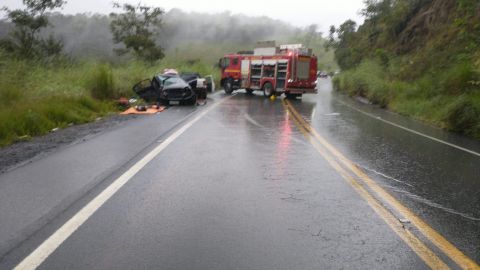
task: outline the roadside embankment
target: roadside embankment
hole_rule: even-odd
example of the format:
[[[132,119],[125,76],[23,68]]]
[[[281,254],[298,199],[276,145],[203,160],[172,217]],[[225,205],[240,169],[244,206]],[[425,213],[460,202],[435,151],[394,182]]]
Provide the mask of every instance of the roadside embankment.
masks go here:
[[[480,5],[478,1],[463,0],[459,1],[440,0],[436,1],[367,1],[363,12],[366,19],[358,28],[355,22],[347,21],[337,28],[332,28],[329,46],[334,48],[337,61],[344,72],[334,79],[335,88],[352,96],[356,95],[368,98],[371,102],[394,111],[461,134],[480,139],[480,38],[478,34],[480,29]]]
[[[428,74],[416,80],[403,80],[392,78],[376,61],[367,61],[362,63],[355,69],[347,70],[333,79],[335,89],[346,93],[351,96],[359,96],[368,98],[372,103],[396,112],[451,131],[480,139],[480,92],[473,89],[477,87],[475,78],[476,74],[470,65],[457,65],[444,70],[438,73]]]

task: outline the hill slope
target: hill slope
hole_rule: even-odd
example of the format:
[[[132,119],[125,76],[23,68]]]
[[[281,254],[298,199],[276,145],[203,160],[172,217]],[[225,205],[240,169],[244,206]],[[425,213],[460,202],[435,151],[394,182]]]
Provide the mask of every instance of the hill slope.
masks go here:
[[[334,80],[336,88],[349,94],[368,97],[372,102],[396,111],[456,132],[462,133],[480,139],[480,2],[476,0],[414,0],[396,1],[392,0],[374,1],[366,1],[366,8],[362,11],[366,18],[365,22],[357,30],[353,22],[347,21],[332,33],[331,45],[335,48],[335,56],[344,72]]]

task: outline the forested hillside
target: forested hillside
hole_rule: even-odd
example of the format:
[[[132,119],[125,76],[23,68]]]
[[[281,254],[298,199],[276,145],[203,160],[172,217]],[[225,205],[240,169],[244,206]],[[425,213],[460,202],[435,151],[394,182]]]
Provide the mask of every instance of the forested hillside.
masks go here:
[[[337,89],[347,92],[351,95],[367,96],[372,102],[403,114],[411,116],[447,129],[480,138],[480,0],[384,0],[380,1],[368,0],[365,8],[362,12],[366,19],[364,23],[358,27],[353,21],[347,21],[337,28],[331,27],[330,46],[334,48],[337,61],[343,72],[334,81]]]
[[[228,12],[216,14],[195,13],[195,12],[188,13],[178,9],[173,9],[162,15],[162,25],[156,38],[158,43],[165,49],[167,59],[175,58],[177,60],[199,60],[209,64],[216,63],[224,53],[245,50],[251,50],[257,41],[276,40],[278,44],[299,42],[313,48],[315,53],[319,56],[319,63],[323,69],[332,70],[336,68],[332,52],[326,52],[323,45],[324,41],[314,24],[305,28],[296,27],[282,21],[264,17],[252,17],[240,14],[232,14]],[[61,40],[64,46],[64,52],[75,58],[99,58],[110,61],[123,61],[113,52],[115,48],[110,30],[110,19],[107,15],[97,14],[86,14],[66,15],[59,13],[52,13],[48,15],[50,25],[41,33],[46,36],[52,34]],[[6,21],[0,21],[0,39],[6,37],[11,27]]]

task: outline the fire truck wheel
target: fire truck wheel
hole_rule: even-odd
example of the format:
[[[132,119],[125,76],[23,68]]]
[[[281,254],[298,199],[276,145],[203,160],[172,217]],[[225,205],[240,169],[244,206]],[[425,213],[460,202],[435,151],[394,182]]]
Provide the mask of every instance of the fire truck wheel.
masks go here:
[[[246,89],[247,94],[251,94],[249,95],[253,94],[254,90],[250,89]]]
[[[224,90],[226,94],[231,94],[233,91],[233,82],[232,78],[227,78],[229,79],[225,80],[224,85]]]
[[[263,86],[263,92],[264,96],[268,98],[275,94],[275,90],[273,88],[272,84],[268,82],[266,82]]]

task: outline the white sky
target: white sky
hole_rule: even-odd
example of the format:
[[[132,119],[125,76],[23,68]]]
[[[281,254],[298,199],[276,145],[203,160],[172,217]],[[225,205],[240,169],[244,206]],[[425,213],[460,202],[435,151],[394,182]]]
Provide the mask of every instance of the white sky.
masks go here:
[[[144,4],[161,7],[167,11],[173,8],[178,8],[185,11],[191,11],[213,13],[223,12],[227,10],[233,13],[240,13],[253,16],[266,16],[285,21],[297,26],[305,26],[311,24],[315,24],[319,25],[319,30],[327,35],[329,27],[333,24],[337,26],[348,19],[352,19],[360,24],[363,20],[358,13],[363,7],[363,0],[296,0],[292,1],[258,0],[223,1],[207,0],[198,1],[192,0],[141,0]],[[112,0],[67,0],[67,4],[63,8],[62,12],[67,14],[84,13],[88,12],[108,14],[112,9]],[[18,8],[22,7],[22,0],[0,0],[0,6],[6,6],[10,8]],[[119,0],[120,3],[128,2],[131,3],[138,3],[138,0]]]

